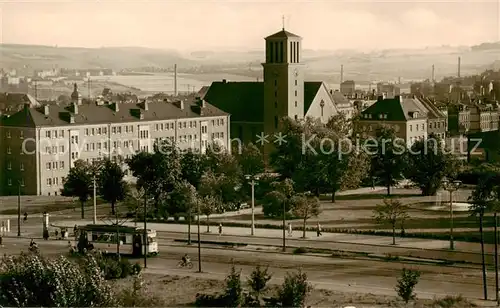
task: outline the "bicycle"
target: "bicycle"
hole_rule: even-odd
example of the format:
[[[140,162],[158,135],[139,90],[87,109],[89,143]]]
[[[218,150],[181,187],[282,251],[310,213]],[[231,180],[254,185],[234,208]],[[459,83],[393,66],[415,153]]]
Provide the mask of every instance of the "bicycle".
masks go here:
[[[184,262],[182,259],[177,265],[178,268],[186,268],[191,269],[193,267],[193,263],[190,261]]]

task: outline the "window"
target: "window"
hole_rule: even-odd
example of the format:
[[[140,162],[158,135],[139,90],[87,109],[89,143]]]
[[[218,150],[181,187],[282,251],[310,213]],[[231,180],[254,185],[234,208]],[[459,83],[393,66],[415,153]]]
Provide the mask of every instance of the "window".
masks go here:
[[[295,107],[297,107],[297,101],[295,101]]]
[[[10,179],[8,179],[8,186],[12,186],[12,180]]]
[[[24,187],[25,185],[24,178],[21,178],[20,182],[20,186]]]
[[[123,127],[120,126],[118,127],[117,128],[117,133],[120,134],[121,134],[122,129],[121,128]]]
[[[412,131],[412,125],[409,126],[410,132]]]
[[[295,81],[295,86],[299,85],[298,84],[298,81],[296,79]]]
[[[274,80],[274,85],[277,86],[277,80]]]
[[[12,169],[11,162],[8,162],[7,165],[7,169],[10,170]]]
[[[7,138],[11,138],[11,134],[9,130],[6,131],[6,136]]]
[[[51,132],[50,131],[46,131],[46,138],[50,138],[51,136]]]
[[[53,138],[57,138],[58,136],[58,132],[59,131],[55,130],[53,136]]]
[[[7,154],[11,154],[11,149],[9,145],[7,148]]]
[[[47,180],[47,186],[51,186],[52,184],[52,179],[50,178],[48,179]]]
[[[65,149],[64,146],[61,146],[59,147],[60,153],[64,153]]]
[[[95,135],[95,128],[92,128],[91,130],[91,134],[94,135]]]
[[[278,127],[278,118],[276,115],[274,118],[274,124],[276,130]]]
[[[274,94],[275,94],[275,97],[279,96],[276,94],[278,94],[276,90]]]
[[[64,130],[61,130],[60,133],[60,137],[63,138],[64,138]]]
[[[116,127],[112,127],[112,134],[116,134]]]
[[[59,165],[60,169],[64,169],[64,161],[60,161]]]
[[[298,116],[296,114],[294,117],[295,121],[299,120],[298,119]]]
[[[47,170],[51,170],[51,163],[49,162],[47,163],[46,164],[46,168]]]
[[[24,171],[24,165],[21,161],[20,166],[20,170],[23,171]]]
[[[297,96],[297,90],[295,90],[295,96]]]
[[[85,129],[85,136],[88,136],[89,134],[89,129]]]
[[[182,124],[183,123],[179,122],[179,129],[182,128]]]
[[[277,108],[277,104],[276,100],[274,104],[275,108]]]
[[[221,125],[224,125],[224,119],[221,119]]]
[[[323,100],[320,102],[321,113],[321,117],[325,116],[324,115],[324,108],[325,104]]]
[[[24,131],[20,131],[19,134],[20,132],[20,139],[24,139]]]

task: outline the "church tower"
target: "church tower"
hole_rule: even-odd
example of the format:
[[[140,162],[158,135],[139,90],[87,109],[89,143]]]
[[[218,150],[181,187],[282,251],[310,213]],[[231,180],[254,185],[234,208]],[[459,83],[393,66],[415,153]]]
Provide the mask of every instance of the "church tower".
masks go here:
[[[280,128],[280,121],[283,117],[287,116],[293,119],[304,119],[304,70],[301,61],[301,50],[302,38],[283,29],[282,30],[266,38],[266,60],[263,64],[264,84],[264,134],[269,135],[270,142],[274,142],[274,135]]]
[[[79,93],[77,84],[75,82],[74,85],[74,90],[72,94],[71,95],[71,101],[76,105],[82,105],[82,95]]]

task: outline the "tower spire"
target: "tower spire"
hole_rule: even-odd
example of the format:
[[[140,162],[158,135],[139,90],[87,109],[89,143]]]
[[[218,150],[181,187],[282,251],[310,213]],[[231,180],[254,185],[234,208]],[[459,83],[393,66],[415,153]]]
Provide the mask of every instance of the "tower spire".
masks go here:
[[[286,16],[282,15],[282,26],[283,32],[285,29],[285,17]]]

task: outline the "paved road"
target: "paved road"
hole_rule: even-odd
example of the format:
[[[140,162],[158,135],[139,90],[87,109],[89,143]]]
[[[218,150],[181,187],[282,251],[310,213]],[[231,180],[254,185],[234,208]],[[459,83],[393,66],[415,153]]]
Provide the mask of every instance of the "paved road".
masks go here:
[[[339,233],[324,233],[318,238],[315,232],[306,232],[306,239],[301,238],[303,232],[295,231],[292,237],[286,237],[286,245],[300,247],[370,253],[371,254],[381,254],[397,256],[414,257],[429,259],[439,259],[460,262],[464,261],[476,263],[481,263],[480,250],[480,245],[476,243],[455,242],[455,251],[448,250],[449,241],[408,238],[397,238],[397,245],[391,245],[392,237],[383,236],[363,235]],[[212,233],[206,233],[206,226],[202,226],[202,240],[207,240],[223,242],[243,243],[257,245],[282,246],[282,230],[270,229],[256,229],[255,236],[250,236],[250,228],[232,227],[224,227],[222,236]],[[148,223],[148,227],[157,230],[160,236],[167,238],[187,239],[187,225],[177,224]],[[66,221],[54,222],[54,225],[70,227],[76,225],[91,223],[91,221],[77,221],[72,220]],[[493,255],[494,245],[485,245],[488,254],[486,260],[487,264],[495,264]],[[196,226],[191,226],[192,239],[196,238]],[[211,226],[211,232],[217,232],[217,226]],[[133,223],[126,223],[133,226]]]
[[[196,246],[177,245],[165,240],[160,240],[160,256],[148,259],[148,272],[169,275],[182,275],[216,279],[224,279],[227,275],[231,263],[242,270],[244,276],[248,275],[256,265],[269,266],[275,283],[281,283],[286,272],[294,271],[299,267],[308,274],[309,280],[315,287],[340,292],[348,292],[371,293],[381,295],[395,296],[394,287],[401,270],[404,265],[396,263],[370,260],[353,260],[323,257],[284,254],[273,252],[260,252],[206,247],[202,247],[202,267],[203,273],[197,273],[198,267]],[[428,265],[405,265],[423,272],[417,288],[418,298],[429,298],[442,297],[452,294],[461,294],[467,298],[478,299],[482,296],[481,276],[479,269],[460,269]],[[39,241],[41,252],[48,255],[56,255],[67,252],[66,242],[62,241]],[[1,251],[8,254],[18,253],[20,249],[27,250],[29,239],[6,238]],[[191,256],[195,266],[192,270],[175,268],[183,253],[187,253]],[[490,286],[494,286],[493,277],[489,277],[488,282]],[[493,295],[493,288],[488,291]],[[136,261],[142,263],[142,259]]]

